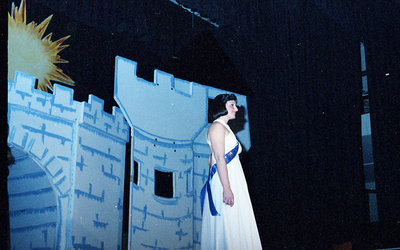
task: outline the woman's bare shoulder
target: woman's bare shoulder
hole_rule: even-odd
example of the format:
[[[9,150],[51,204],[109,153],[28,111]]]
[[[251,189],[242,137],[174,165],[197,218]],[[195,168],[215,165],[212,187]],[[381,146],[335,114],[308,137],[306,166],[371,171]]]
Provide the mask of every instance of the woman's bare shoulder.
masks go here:
[[[225,129],[225,128],[221,123],[217,122],[213,122],[210,126],[208,130],[208,131],[221,130]]]
[[[209,128],[207,133],[209,136],[218,133],[216,134],[222,133],[226,133],[227,131],[227,130],[222,124],[218,122],[215,122],[211,124]]]

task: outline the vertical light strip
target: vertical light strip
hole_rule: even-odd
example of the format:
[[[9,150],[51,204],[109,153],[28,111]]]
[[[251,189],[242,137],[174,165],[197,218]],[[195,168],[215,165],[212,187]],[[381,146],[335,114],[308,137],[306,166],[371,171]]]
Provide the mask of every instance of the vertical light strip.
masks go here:
[[[368,89],[367,70],[366,66],[365,47],[362,41],[360,44],[361,66],[362,88],[362,96],[363,104],[361,118],[362,151],[363,153],[363,162],[365,185],[365,190],[368,195],[369,205],[369,212],[370,222],[375,222],[379,220],[378,215],[375,180],[373,152],[372,135],[370,116],[369,100]]]

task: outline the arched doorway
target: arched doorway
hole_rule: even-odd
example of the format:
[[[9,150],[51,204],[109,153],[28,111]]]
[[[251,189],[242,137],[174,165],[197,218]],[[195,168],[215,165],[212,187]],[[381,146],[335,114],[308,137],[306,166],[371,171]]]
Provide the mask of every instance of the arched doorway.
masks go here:
[[[11,249],[53,249],[57,246],[58,211],[57,196],[51,183],[46,173],[35,158],[20,147],[13,144],[10,145],[12,153],[15,158],[15,163],[11,165],[8,180],[9,207],[10,221],[10,231]]]

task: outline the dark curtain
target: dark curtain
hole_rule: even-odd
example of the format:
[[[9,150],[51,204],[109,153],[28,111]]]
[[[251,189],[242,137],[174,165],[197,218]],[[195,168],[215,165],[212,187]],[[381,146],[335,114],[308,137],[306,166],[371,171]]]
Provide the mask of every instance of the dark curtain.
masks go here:
[[[277,1],[270,1],[267,11],[268,18],[263,41],[266,49],[261,58],[263,68],[257,71],[262,81],[254,85],[253,104],[250,111],[253,147],[251,157],[256,163],[249,172],[253,181],[252,189],[255,197],[258,219],[261,223],[264,242],[265,246],[296,248],[314,248],[324,249],[335,243],[349,240],[351,236],[342,233],[344,228],[366,221],[367,210],[363,179],[361,150],[360,95],[361,85],[359,39],[352,31],[335,22],[310,1],[299,1],[293,6]]]

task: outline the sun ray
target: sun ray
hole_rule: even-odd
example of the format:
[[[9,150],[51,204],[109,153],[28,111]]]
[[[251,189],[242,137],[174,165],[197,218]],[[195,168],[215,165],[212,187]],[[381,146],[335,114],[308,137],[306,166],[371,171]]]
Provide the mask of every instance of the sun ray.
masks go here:
[[[51,49],[56,49],[57,51],[57,53],[65,48],[69,46],[70,45],[61,45],[64,41],[70,37],[71,36],[67,36],[65,37],[64,37],[52,43],[50,46]]]
[[[46,82],[46,86],[43,86],[44,90],[45,89],[48,87],[51,89],[53,89],[53,84],[47,79],[44,81]]]
[[[45,19],[42,23],[38,25],[35,29],[39,36],[39,39],[41,39],[51,20],[53,15],[51,15]]]
[[[12,5],[12,9],[11,14],[12,12],[12,17],[15,17],[16,15],[16,11],[15,6],[13,1]]]
[[[33,21],[27,24],[26,11],[26,0],[22,0],[18,8],[13,2],[10,14],[8,12],[8,80],[14,80],[15,71],[20,71],[34,76],[39,79],[37,88],[46,91],[53,88],[53,81],[57,81],[66,84],[74,86],[74,81],[59,68],[54,64],[61,63],[68,63],[68,61],[60,57],[57,53],[70,46],[64,43],[71,35],[64,36],[56,41],[51,41],[52,33],[44,35],[48,27],[53,15],[49,16],[38,25]]]
[[[50,45],[51,41],[52,33],[50,33],[46,35],[42,40],[46,40]]]
[[[69,85],[73,85],[74,82],[66,75],[62,72],[62,70],[54,66],[53,68],[53,72],[49,74],[50,79],[61,81],[65,81],[63,82]]]
[[[55,63],[67,63],[70,61],[61,58],[57,55],[54,59]]]

